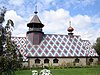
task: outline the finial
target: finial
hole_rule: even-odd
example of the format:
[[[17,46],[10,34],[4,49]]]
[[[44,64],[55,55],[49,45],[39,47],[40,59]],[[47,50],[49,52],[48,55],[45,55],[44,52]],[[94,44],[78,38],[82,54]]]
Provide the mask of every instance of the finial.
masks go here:
[[[38,13],[37,10],[37,4],[35,7],[35,12],[33,13],[37,14]]]
[[[71,28],[71,21],[69,21],[69,25]]]
[[[71,21],[69,21],[69,29],[68,27],[67,31],[73,33],[71,32],[75,29],[71,27]]]

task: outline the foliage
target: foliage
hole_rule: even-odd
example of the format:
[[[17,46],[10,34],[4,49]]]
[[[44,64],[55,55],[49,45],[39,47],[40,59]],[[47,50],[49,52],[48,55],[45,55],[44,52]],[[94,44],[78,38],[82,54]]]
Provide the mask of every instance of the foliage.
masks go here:
[[[4,27],[1,26],[0,31],[1,32],[0,39],[0,75],[10,75],[14,74],[14,70],[18,68],[20,65],[18,61],[17,53],[18,51],[16,44],[11,40],[12,27],[13,29],[14,25],[14,24],[12,20],[10,18],[7,22],[6,26]],[[4,16],[5,11],[4,14],[2,11],[2,14],[0,14],[0,17],[2,17],[4,21]],[[0,21],[0,25],[2,25],[3,21]],[[3,11],[3,9],[1,10]]]
[[[95,44],[93,46],[94,48],[97,52],[100,57],[100,37],[98,37]]]
[[[3,6],[4,7],[0,8],[0,22],[1,24],[4,20],[4,17],[6,12],[6,8]]]

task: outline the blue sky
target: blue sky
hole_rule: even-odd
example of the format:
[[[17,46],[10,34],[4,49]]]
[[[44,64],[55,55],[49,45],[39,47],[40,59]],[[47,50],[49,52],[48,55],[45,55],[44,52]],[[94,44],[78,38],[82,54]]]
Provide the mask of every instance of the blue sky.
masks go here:
[[[79,14],[85,15],[83,14],[93,16],[97,14],[99,14],[100,16],[100,8],[99,10],[100,4],[100,0],[46,0],[48,1],[44,0],[0,0],[0,6],[4,6],[7,7],[8,10],[14,10],[19,14],[22,16],[25,16],[22,14],[29,13],[29,10],[34,11],[34,4],[35,6],[37,2],[37,4],[39,9],[39,11],[48,10],[48,11],[51,10],[56,10],[62,8],[66,10],[69,10],[72,16]]]
[[[85,40],[90,40],[93,44],[98,36],[99,38],[100,36],[100,0],[0,0],[0,7],[3,6],[4,6],[8,9],[7,10],[5,17],[5,23],[8,18],[12,19],[14,21],[15,25],[14,31],[13,32],[13,36],[26,36],[26,33],[28,29],[27,26],[27,24],[31,19],[34,15],[34,11],[36,4],[39,12],[38,15],[40,18],[42,22],[45,26],[43,29],[44,33],[51,34],[62,34],[67,35],[67,29],[69,25],[69,21],[71,20],[72,21],[72,25],[75,30],[74,31],[74,35],[79,35]]]

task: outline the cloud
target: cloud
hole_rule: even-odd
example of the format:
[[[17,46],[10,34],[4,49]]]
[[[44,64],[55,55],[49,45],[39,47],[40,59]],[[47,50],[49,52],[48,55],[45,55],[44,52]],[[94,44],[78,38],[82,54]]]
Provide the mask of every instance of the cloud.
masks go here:
[[[9,2],[7,3],[18,6],[23,4],[24,2],[24,0],[9,0]]]
[[[95,4],[96,0],[67,0],[69,1],[65,0],[58,0],[60,1],[55,0],[51,0],[47,2],[46,1],[48,0],[43,0],[45,1],[42,0],[42,2],[42,3],[44,7],[48,7],[49,8],[50,7],[51,9],[51,7],[59,9],[59,8],[63,8],[63,7],[67,9],[72,8],[72,9],[75,8],[80,8],[88,6],[93,5]]]
[[[91,24],[92,26],[91,22],[92,24],[92,18],[87,15],[81,15],[79,14],[73,17],[71,17],[71,19],[73,23],[73,24],[75,27],[75,28],[79,29],[83,29],[87,27],[88,28]]]
[[[100,22],[100,18],[96,17],[93,16],[93,17],[86,15],[77,15],[73,17],[70,17],[73,19],[71,19],[73,23],[73,25],[75,29],[75,34],[77,35],[81,35],[82,39],[86,40],[90,40],[92,43],[96,41],[95,40],[98,38],[96,37],[100,37],[100,24],[99,26]]]
[[[44,31],[44,32],[48,34],[48,33],[53,34],[63,34],[67,35],[68,31],[67,33],[67,28],[69,27],[69,23],[70,19],[72,22],[72,26],[75,30],[74,31],[74,35],[80,35],[83,40],[90,40],[92,43],[95,42],[96,38],[99,37],[100,37],[99,34],[100,36],[100,29],[99,23],[100,25],[100,18],[96,17],[92,17],[87,15],[83,15],[79,14],[75,16],[71,16],[70,12],[66,10],[62,9],[59,9],[55,11],[54,10],[46,11],[40,16],[43,16],[42,19],[43,24],[45,24]],[[99,26],[99,28],[97,28],[98,26]]]
[[[83,12],[79,14],[74,14],[72,17],[71,13],[72,14],[71,12],[75,13],[73,12],[75,11],[70,11],[67,9],[72,8],[70,9],[75,8],[79,8],[83,9],[82,8],[90,5],[94,5],[96,0],[69,0],[71,1],[63,0],[64,1],[60,0],[59,1],[53,0],[38,0],[37,4],[38,6],[38,10],[42,12],[38,14],[40,18],[40,19],[44,25],[45,25],[43,29],[44,33],[51,34],[66,34],[66,36],[68,32],[67,31],[68,26],[69,28],[69,23],[70,19],[72,21],[72,25],[75,30],[74,31],[74,35],[81,35],[82,39],[90,40],[91,42],[95,42],[96,38],[99,37],[100,33],[100,25],[99,27],[100,21],[100,17],[93,15],[94,16],[82,15],[84,12]],[[34,6],[35,8],[35,2],[37,1],[29,0],[30,1],[26,0],[9,0],[9,1],[5,3],[8,3],[4,5],[6,5],[10,8],[7,12],[5,16],[5,20],[7,21],[8,19],[12,19],[14,21],[15,27],[13,32],[13,36],[26,36],[26,33],[28,29],[27,27],[27,23],[30,21],[33,16]],[[21,8],[17,8],[19,7],[21,6]],[[15,10],[17,11],[14,11]],[[30,16],[32,17],[29,17]]]
[[[65,27],[67,27],[66,22],[67,24],[67,19],[69,19],[70,15],[69,16],[69,11],[65,11],[64,9],[59,9],[56,11],[53,10],[49,11],[45,11],[42,16],[46,16],[41,18],[43,19],[43,22],[45,24],[44,31],[47,33],[51,32],[49,33],[56,33],[60,31],[58,30],[64,30],[65,32]]]
[[[66,9],[70,9],[72,12],[73,10],[72,14],[77,11],[76,9],[74,11],[74,8],[80,8],[83,9],[83,6],[86,6],[95,4],[95,1],[97,0],[70,0],[66,1],[68,0],[0,0],[0,4],[6,7],[7,7],[8,10],[16,10],[17,13],[25,18],[30,16],[34,10],[36,3],[36,1],[37,1],[38,11],[42,12],[46,10],[47,10],[47,11],[52,9],[55,10],[63,8]],[[86,12],[86,11],[87,10],[83,11]],[[79,10],[79,11],[81,10],[77,9]]]
[[[39,17],[41,21],[45,26],[44,26],[43,30],[45,34],[62,34],[66,35],[68,34],[67,29],[69,27],[69,23],[70,19],[72,22],[72,26],[75,30],[74,31],[74,35],[80,35],[83,40],[90,40],[92,43],[95,42],[96,38],[99,37],[100,37],[99,34],[100,36],[100,25],[99,27],[100,22],[100,18],[98,17],[92,17],[87,15],[83,15],[79,14],[75,16],[71,16],[70,12],[67,10],[61,9],[56,10],[44,11],[43,13],[39,14]],[[5,18],[6,22],[8,19],[12,19],[14,22],[15,26],[13,32],[13,36],[26,36],[26,33],[28,29],[27,24],[32,18],[34,16],[32,16],[27,19],[25,19],[17,14],[16,11],[12,10],[10,10],[6,12]]]
[[[14,25],[13,34],[12,32],[13,36],[25,36],[27,30],[27,26],[26,22],[28,21],[26,21],[20,16],[15,12],[17,11],[12,10],[8,11],[7,11],[5,15],[5,24],[9,18],[10,19],[13,20],[14,24]]]

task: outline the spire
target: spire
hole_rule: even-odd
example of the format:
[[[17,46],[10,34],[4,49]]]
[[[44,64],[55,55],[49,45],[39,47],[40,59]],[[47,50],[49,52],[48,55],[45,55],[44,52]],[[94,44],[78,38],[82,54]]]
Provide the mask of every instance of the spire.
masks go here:
[[[71,21],[69,21],[69,28],[66,30],[70,33],[67,34],[74,34],[72,33],[74,30],[75,29],[71,27]]]
[[[35,12],[33,13],[37,14],[38,13],[37,10],[37,4],[35,7]]]
[[[71,28],[71,21],[69,21],[69,25]]]
[[[38,27],[43,28],[44,26],[41,22],[37,14],[38,13],[37,10],[37,4],[35,7],[35,11],[34,12],[35,14],[31,20],[30,23],[27,24],[28,27]]]
[[[35,15],[34,16],[30,22],[31,23],[41,23],[41,22],[38,16],[37,15],[38,11],[37,13],[37,4],[35,7],[35,12],[34,10]]]

